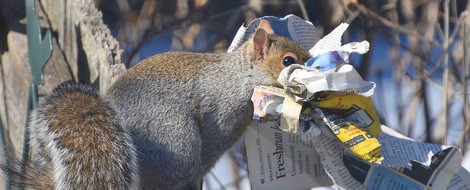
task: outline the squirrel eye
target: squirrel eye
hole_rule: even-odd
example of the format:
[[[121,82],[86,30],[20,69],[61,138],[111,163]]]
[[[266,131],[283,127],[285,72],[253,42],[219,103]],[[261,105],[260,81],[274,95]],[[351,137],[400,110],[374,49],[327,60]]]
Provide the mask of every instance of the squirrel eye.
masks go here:
[[[297,59],[296,57],[291,55],[289,55],[285,56],[282,60],[282,64],[287,67],[288,66],[292,64],[293,64],[297,63]]]

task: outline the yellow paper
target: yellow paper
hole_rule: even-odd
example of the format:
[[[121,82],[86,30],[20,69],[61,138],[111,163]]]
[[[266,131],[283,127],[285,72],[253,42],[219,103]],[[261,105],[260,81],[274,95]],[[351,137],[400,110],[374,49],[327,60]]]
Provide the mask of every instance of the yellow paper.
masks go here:
[[[379,142],[375,137],[381,134],[380,122],[374,110],[371,98],[359,95],[354,93],[344,92],[340,93],[328,92],[320,95],[313,103],[315,108],[317,106],[317,111],[324,115],[324,120],[339,140],[353,153],[362,159],[368,162],[380,163],[383,158],[380,154],[381,146]]]
[[[381,134],[380,123],[379,119],[375,112],[373,105],[372,99],[369,97],[362,96],[358,94],[350,92],[346,93],[336,93],[330,92],[328,93],[324,93],[319,100],[314,101],[314,106],[320,108],[324,108],[332,110],[337,110],[335,114],[344,118],[348,120],[354,124],[358,127],[368,132],[374,136],[378,136]]]
[[[381,148],[380,144],[377,139],[363,130],[354,125],[350,124],[349,125],[341,127],[337,136],[348,148],[352,152],[362,159],[369,162],[379,163],[384,159],[380,154]]]

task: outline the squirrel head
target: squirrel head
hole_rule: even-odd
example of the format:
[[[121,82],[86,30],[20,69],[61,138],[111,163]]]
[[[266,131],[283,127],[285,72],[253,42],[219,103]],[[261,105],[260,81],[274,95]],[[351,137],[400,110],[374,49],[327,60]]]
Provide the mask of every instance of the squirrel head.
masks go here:
[[[281,71],[288,66],[294,64],[302,64],[308,60],[311,56],[308,51],[297,43],[285,37],[275,35],[275,34],[271,26],[267,20],[262,20],[260,23],[258,28],[252,38],[252,45],[254,63],[254,68],[258,68],[262,71],[265,78],[262,85],[271,85],[280,87],[280,84],[276,81]]]

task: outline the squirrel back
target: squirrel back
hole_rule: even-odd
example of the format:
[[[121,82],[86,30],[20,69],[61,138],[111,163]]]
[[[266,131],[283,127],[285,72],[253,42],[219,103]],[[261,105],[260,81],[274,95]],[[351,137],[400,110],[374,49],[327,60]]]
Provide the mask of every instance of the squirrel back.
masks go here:
[[[253,107],[250,98],[254,87],[258,85],[281,86],[277,81],[280,71],[288,65],[298,63],[303,63],[311,57],[306,50],[296,43],[286,38],[274,35],[268,23],[262,21],[260,26],[251,39],[234,52],[221,54],[205,53],[171,52],[156,55],[145,60],[134,66],[111,87],[107,94],[107,99],[116,107],[123,122],[129,127],[138,150],[142,186],[151,189],[199,189],[203,177],[215,164],[222,154],[234,144],[241,136],[252,119]]]
[[[93,88],[87,86],[69,83],[65,83],[56,88],[32,113],[30,126],[31,142],[31,156],[26,166],[25,173],[18,172],[13,169],[9,170],[10,184],[14,187],[29,189],[134,189],[139,188],[139,178],[136,151],[128,131],[122,126],[115,113],[115,109],[107,102],[103,100]]]

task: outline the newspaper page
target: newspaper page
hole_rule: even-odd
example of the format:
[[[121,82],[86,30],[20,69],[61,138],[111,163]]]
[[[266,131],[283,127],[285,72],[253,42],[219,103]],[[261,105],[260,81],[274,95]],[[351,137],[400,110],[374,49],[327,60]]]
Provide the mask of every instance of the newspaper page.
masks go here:
[[[280,119],[285,96],[282,90],[278,88],[265,86],[257,86],[254,91],[252,98],[254,106],[254,111],[253,118],[259,122],[253,122],[248,128],[245,134],[245,141],[249,171],[250,175],[250,181],[253,189],[308,189],[312,187],[331,186],[332,182],[324,170],[319,157],[311,142],[303,141],[298,134],[284,131],[280,127]]]
[[[312,49],[313,45],[317,43],[317,38],[315,26],[310,22],[306,21],[301,18],[294,15],[289,15],[285,17],[289,18],[288,19],[288,29],[290,36],[292,40],[297,42],[307,49]],[[303,27],[298,27],[301,26]]]
[[[389,189],[400,189],[404,188],[411,189],[426,189],[430,188],[437,189],[447,189],[449,183],[452,178],[458,171],[459,156],[454,156],[460,153],[457,148],[450,147],[435,154],[431,157],[433,162],[428,165],[423,165],[417,162],[412,161],[412,165],[410,169],[404,168],[396,168],[386,167],[382,165],[371,165],[352,155],[346,155],[344,163],[348,168],[352,176],[357,180],[365,184],[368,189],[381,189],[386,186]],[[451,163],[456,163],[457,167],[457,171],[454,170]]]
[[[453,178],[450,182],[447,188],[449,190],[465,190],[470,189],[470,174],[467,170],[462,167],[460,167],[458,172]]]
[[[366,41],[358,42],[353,42],[343,45],[342,46],[341,39],[343,34],[350,25],[346,23],[342,23],[333,30],[333,31],[319,40],[309,51],[312,57],[316,57],[322,54],[333,51],[340,51],[343,58],[347,59],[351,53],[356,53],[363,54],[368,52],[370,44]]]
[[[341,38],[343,34],[349,26],[350,25],[346,23],[342,23],[327,35],[318,41],[313,48],[310,49],[309,52],[312,56],[312,57],[316,57],[318,55],[325,53],[329,51],[333,51],[337,50],[341,47],[342,43],[341,42]]]
[[[379,142],[372,133],[372,131],[381,134],[380,126],[370,125],[367,127],[362,127],[352,122],[348,119],[343,119],[347,117],[346,114],[342,113],[334,114],[339,110],[330,111],[326,111],[323,109],[315,108],[315,112],[323,118],[323,122],[317,122],[316,126],[317,125],[322,126],[327,126],[328,131],[322,130],[323,133],[329,133],[333,132],[333,133],[343,146],[355,155],[363,160],[368,162],[379,163],[383,160],[381,153],[381,146]],[[361,113],[366,113],[364,110],[360,109],[362,111],[356,111],[353,115],[358,112],[362,115]],[[372,119],[367,116],[368,120]],[[369,113],[364,115],[370,115]],[[375,129],[378,128],[379,130]]]
[[[385,158],[381,165],[390,167],[401,168],[402,173],[409,176],[417,175],[420,176],[422,183],[429,185],[436,189],[470,189],[470,173],[461,166],[462,156],[458,148],[442,145],[417,142],[403,135],[384,125],[381,125],[383,135],[378,138],[382,145],[382,154]],[[424,168],[426,169],[412,170],[417,168]],[[423,176],[427,176],[428,180]]]
[[[302,141],[299,136],[293,133],[288,133],[280,130],[275,121],[263,123],[256,122],[249,126],[245,134],[245,140],[250,178],[252,189],[307,189],[314,187],[330,186],[333,184],[323,168],[320,158],[314,148],[312,143]]]
[[[459,165],[462,158],[459,149],[452,147],[416,142],[402,135],[383,125],[382,124],[383,134],[379,138],[382,144],[384,160],[381,164],[370,164],[349,153],[345,154],[343,162],[348,169],[352,177],[363,184],[369,189],[383,189],[385,186],[388,189],[431,189],[467,189],[470,187],[469,180],[462,179],[470,179],[470,174]],[[403,164],[403,167],[398,166]]]
[[[295,41],[305,48],[310,50],[318,40],[316,36],[316,30],[314,25],[310,22],[306,21],[299,17],[291,14],[281,18],[271,16],[267,16],[255,19],[246,27],[242,25],[239,29],[227,51],[227,52],[231,52],[239,47],[247,40],[248,40],[258,27],[261,20],[268,20],[270,23],[274,31],[277,35],[284,36]]]

